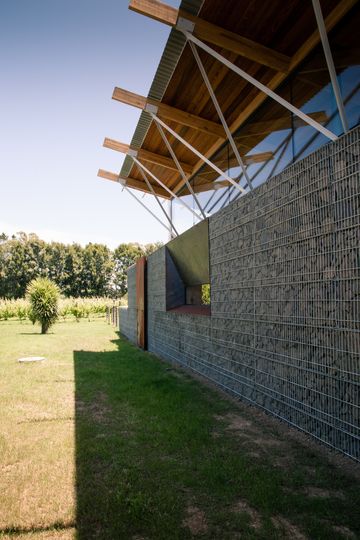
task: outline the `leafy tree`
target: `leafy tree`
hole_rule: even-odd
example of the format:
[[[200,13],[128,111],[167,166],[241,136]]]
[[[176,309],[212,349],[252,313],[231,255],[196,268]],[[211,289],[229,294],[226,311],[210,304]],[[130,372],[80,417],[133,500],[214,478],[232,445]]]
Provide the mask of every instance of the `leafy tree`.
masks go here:
[[[64,274],[60,285],[64,294],[69,297],[79,297],[83,295],[82,289],[83,283],[82,277],[83,267],[83,261],[82,254],[83,248],[78,244],[74,244],[66,246],[64,260]]]
[[[31,306],[31,319],[40,323],[41,327],[41,333],[46,334],[51,326],[55,323],[58,317],[58,304],[60,295],[60,291],[57,285],[52,281],[47,278],[38,278],[31,281],[27,288],[27,293]]]
[[[112,259],[111,252],[107,246],[99,244],[93,244],[89,243],[83,251],[82,296],[106,296],[108,292],[108,288],[112,273],[114,264]]]
[[[27,236],[26,233],[20,232],[9,240],[0,244],[0,296],[10,298],[19,298],[24,296],[28,283],[37,276],[41,275],[44,267],[45,242],[41,240],[34,234]]]
[[[57,257],[58,265],[58,276],[55,280],[59,285],[66,296],[80,297],[101,296],[107,295],[113,268],[113,262],[111,252],[107,246],[100,244],[90,244],[83,248],[78,244],[73,244],[70,246],[64,246],[60,257]],[[60,259],[63,262],[59,265]]]
[[[211,296],[210,291],[210,284],[204,284],[200,287],[202,288],[201,293],[201,303],[206,305],[210,305],[211,301],[210,300]]]
[[[111,282],[112,296],[121,297],[127,293],[127,269],[136,262],[136,260],[144,255],[144,248],[136,243],[127,243],[129,244],[122,243],[114,251],[113,259],[114,263],[114,270],[112,280]]]
[[[148,256],[149,255],[163,246],[163,243],[161,242],[154,242],[156,243],[151,243],[147,244],[143,247],[144,251],[144,255]]]
[[[135,243],[120,244],[115,250],[113,256],[114,265],[109,294],[114,297],[123,297],[127,292],[127,269],[136,262],[137,259],[143,256],[147,256],[158,249],[163,245],[160,241],[156,243],[146,244],[145,246]]]
[[[53,242],[45,244],[45,268],[41,274],[56,282],[60,287],[63,291],[63,284],[67,276],[65,267],[66,255],[69,247],[64,244],[56,242]]]
[[[24,296],[28,285],[32,280],[38,277],[46,277],[54,281],[59,287],[64,295],[68,297],[112,296],[116,298],[125,294],[127,290],[126,282],[127,278],[126,272],[128,267],[134,264],[137,258],[151,253],[160,247],[160,243],[149,244],[142,246],[136,243],[122,244],[112,253],[106,245],[89,243],[85,248],[77,244],[67,245],[56,242],[47,243],[40,239],[34,234],[20,232],[9,238],[4,232],[0,237],[0,298],[20,298]]]

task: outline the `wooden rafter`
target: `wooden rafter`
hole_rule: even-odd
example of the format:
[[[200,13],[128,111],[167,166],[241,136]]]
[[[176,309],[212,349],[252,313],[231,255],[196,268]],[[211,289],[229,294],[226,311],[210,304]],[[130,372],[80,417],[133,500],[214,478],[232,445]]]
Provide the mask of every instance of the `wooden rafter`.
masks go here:
[[[175,26],[177,22],[179,10],[171,6],[159,1],[155,0],[131,0],[129,5],[129,9],[141,14],[145,15],[153,19],[168,25],[171,26]]]
[[[209,43],[213,44],[276,70],[286,73],[290,64],[290,58],[283,54],[273,50],[249,39],[210,23],[183,10],[178,10],[157,0],[130,0],[129,9],[173,27],[177,25],[180,17],[192,22],[195,26],[193,32],[196,37]]]
[[[137,151],[137,157],[141,160],[158,165],[162,166],[162,167],[177,171],[177,167],[172,158],[171,158],[158,154],[142,149],[133,149]],[[103,146],[110,149],[123,153],[128,153],[131,148],[128,144],[122,143],[113,139],[105,138],[104,141]],[[180,163],[184,171],[189,175],[192,171],[192,167],[189,163],[181,162]]]
[[[109,180],[115,182],[119,183],[119,175],[103,169],[99,169],[98,172],[97,176],[101,178]]]
[[[293,72],[299,65],[320,42],[320,36],[317,29],[303,44],[292,57],[290,62],[289,73]],[[264,93],[259,91],[255,98],[242,110],[235,121],[229,126],[231,133],[237,131],[245,122],[259,107],[269,97]],[[350,10],[359,0],[341,0],[325,19],[325,25],[327,32],[330,32],[334,27]],[[276,90],[289,74],[277,72],[271,79],[267,86],[272,90]],[[209,160],[216,153],[224,142],[220,139],[211,145],[205,155]],[[199,160],[193,168],[192,175],[196,174],[203,165],[203,161]],[[172,189],[176,193],[181,189],[184,184],[182,178]]]
[[[158,116],[161,118],[173,121],[177,123],[197,130],[224,140],[225,138],[225,134],[222,126],[216,123],[187,112],[165,104],[159,101],[145,97],[117,87],[115,87],[112,97],[113,99],[121,102],[145,110],[147,103],[158,108]]]
[[[127,187],[133,188],[148,194],[149,190],[146,184],[134,178],[129,177],[127,178],[121,178],[125,183]],[[98,173],[98,177],[115,182],[120,183],[120,177],[115,173],[110,172],[102,169],[99,169]],[[160,187],[152,184],[154,191],[158,196],[164,198],[169,199],[171,198],[167,191]]]

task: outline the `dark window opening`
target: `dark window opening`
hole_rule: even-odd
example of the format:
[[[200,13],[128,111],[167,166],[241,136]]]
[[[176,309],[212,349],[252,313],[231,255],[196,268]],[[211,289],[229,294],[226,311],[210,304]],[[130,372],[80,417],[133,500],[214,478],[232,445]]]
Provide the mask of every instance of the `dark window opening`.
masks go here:
[[[203,284],[199,285],[191,286],[186,287],[186,297],[185,301],[186,305],[210,305],[210,284]]]

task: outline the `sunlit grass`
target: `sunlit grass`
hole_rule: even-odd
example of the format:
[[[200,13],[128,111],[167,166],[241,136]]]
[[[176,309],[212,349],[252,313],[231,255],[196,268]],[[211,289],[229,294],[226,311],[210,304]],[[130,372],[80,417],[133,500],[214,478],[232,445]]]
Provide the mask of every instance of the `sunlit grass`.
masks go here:
[[[197,537],[211,539],[350,538],[360,534],[359,513],[360,482],[355,477],[344,476],[328,462],[323,453],[304,445],[247,408],[240,408],[219,394],[123,340],[102,320],[90,322],[65,322],[56,324],[48,335],[40,335],[30,323],[0,323],[0,391],[1,427],[0,450],[0,538],[109,539],[183,539]],[[17,358],[30,355],[46,356],[46,362],[25,365],[17,363]]]

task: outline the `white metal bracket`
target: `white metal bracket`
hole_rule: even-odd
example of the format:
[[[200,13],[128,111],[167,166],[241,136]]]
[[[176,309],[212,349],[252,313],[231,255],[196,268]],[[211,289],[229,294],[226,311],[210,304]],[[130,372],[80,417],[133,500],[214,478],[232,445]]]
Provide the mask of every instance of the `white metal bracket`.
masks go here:
[[[146,103],[144,110],[145,111],[151,114],[157,114],[158,110],[158,106],[148,103]]]
[[[128,152],[127,150],[127,155],[128,155],[132,157],[137,157],[138,153],[138,150],[129,148]]]
[[[195,29],[195,23],[183,17],[179,17],[177,21],[176,28],[178,30],[183,32],[186,31],[186,32],[193,33],[194,27]]]

